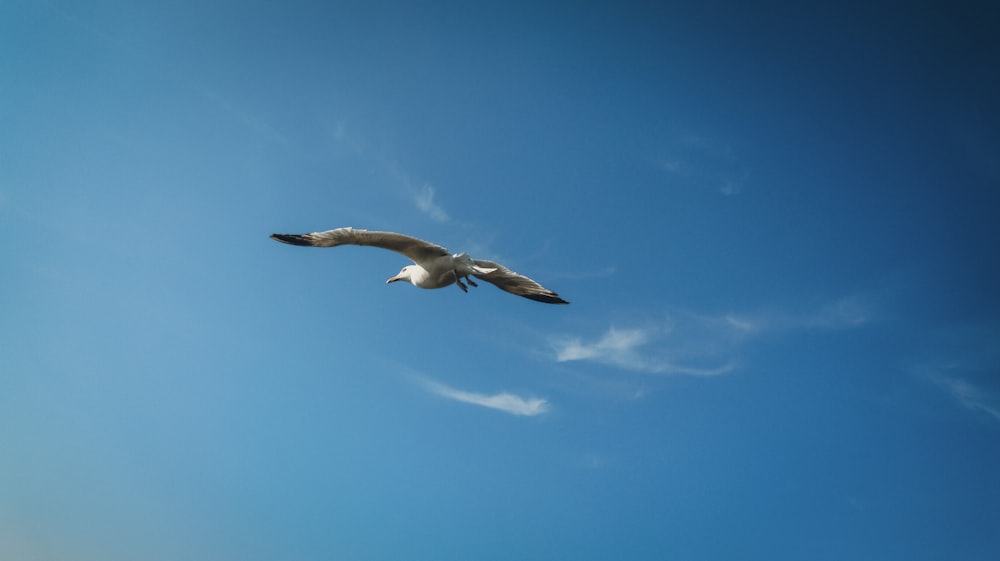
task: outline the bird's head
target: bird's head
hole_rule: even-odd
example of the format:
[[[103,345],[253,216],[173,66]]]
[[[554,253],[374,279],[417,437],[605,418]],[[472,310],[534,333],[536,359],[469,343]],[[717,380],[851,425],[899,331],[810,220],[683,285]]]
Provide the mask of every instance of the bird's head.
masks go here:
[[[411,272],[413,268],[412,264],[407,266],[403,267],[401,271],[396,275],[390,278],[386,282],[387,284],[392,283],[398,281],[411,281]]]

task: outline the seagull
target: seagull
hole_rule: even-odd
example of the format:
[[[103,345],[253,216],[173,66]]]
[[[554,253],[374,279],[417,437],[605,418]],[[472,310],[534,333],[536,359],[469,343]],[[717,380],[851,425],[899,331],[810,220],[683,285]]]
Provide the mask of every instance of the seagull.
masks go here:
[[[507,292],[540,302],[554,304],[569,304],[556,293],[543,287],[536,281],[512,271],[500,264],[491,261],[471,259],[466,253],[452,254],[444,247],[412,237],[397,233],[343,227],[326,231],[303,234],[271,234],[271,239],[296,246],[331,247],[346,245],[373,246],[395,251],[408,257],[415,264],[405,266],[398,274],[388,279],[387,284],[399,281],[408,281],[418,288],[435,289],[455,284],[464,292],[469,292],[465,282],[474,287],[479,286],[470,277],[486,281]]]

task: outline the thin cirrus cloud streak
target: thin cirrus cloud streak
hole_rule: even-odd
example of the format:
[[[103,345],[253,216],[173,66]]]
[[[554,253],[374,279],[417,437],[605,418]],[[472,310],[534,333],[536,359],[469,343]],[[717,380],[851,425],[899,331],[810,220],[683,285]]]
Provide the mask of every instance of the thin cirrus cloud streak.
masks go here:
[[[489,395],[459,390],[433,380],[423,378],[422,382],[429,391],[435,394],[452,400],[498,410],[517,416],[536,416],[545,413],[549,410],[549,403],[546,399],[532,398],[527,399],[507,392]]]
[[[447,222],[449,217],[440,204],[435,201],[436,190],[432,185],[425,183],[419,186],[410,179],[409,175],[399,168],[396,162],[386,164],[389,174],[408,194],[418,209],[433,220],[439,222]]]
[[[969,411],[1000,421],[1000,388],[995,374],[1000,363],[1000,330],[993,326],[971,325],[955,325],[942,328],[940,339],[925,346],[924,353],[931,353],[930,357],[924,356],[913,367],[914,372],[941,388],[949,397]]]
[[[623,328],[611,325],[601,336],[589,341],[581,337],[561,335],[548,339],[556,362],[590,361],[628,370],[657,374],[673,374],[695,376],[717,376],[737,370],[738,364],[735,355],[740,347],[752,339],[766,334],[802,330],[844,329],[859,326],[869,321],[870,313],[857,297],[847,297],[833,302],[812,313],[796,314],[773,312],[754,314],[727,314],[716,316],[691,313],[677,313],[671,318],[652,325]]]
[[[861,326],[871,321],[873,314],[869,303],[859,296],[847,296],[828,303],[811,312],[792,313],[775,310],[743,314],[730,313],[717,317],[701,315],[695,316],[698,322],[716,331],[727,330],[744,337],[773,333],[804,330],[829,330],[848,329]]]
[[[1000,405],[994,397],[975,385],[965,380],[955,377],[940,374],[933,377],[935,381],[963,406],[971,410],[987,414],[1000,422]]]
[[[414,196],[416,205],[420,210],[436,221],[441,222],[447,221],[449,217],[442,207],[434,201],[435,190],[430,184],[425,184],[415,192]]]
[[[732,371],[735,367],[735,363],[727,360],[721,364],[706,368],[680,364],[662,354],[664,350],[661,345],[654,349],[649,349],[652,343],[663,337],[663,330],[658,328],[638,328],[620,329],[612,326],[597,340],[588,343],[577,337],[562,337],[552,340],[556,362],[591,361],[630,370],[658,374],[676,374],[696,376],[716,376]]]
[[[331,135],[337,142],[358,156],[373,160],[392,181],[406,193],[418,210],[436,222],[447,222],[450,218],[448,214],[436,199],[437,192],[435,187],[428,183],[419,184],[411,179],[410,175],[400,168],[398,164],[387,157],[379,150],[373,150],[355,136],[349,133],[344,122],[338,120]]]

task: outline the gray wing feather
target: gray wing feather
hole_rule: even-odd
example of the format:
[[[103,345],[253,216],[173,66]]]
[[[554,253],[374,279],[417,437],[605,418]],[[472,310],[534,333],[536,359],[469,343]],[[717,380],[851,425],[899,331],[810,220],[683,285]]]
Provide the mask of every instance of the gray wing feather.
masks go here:
[[[569,304],[556,293],[543,287],[538,283],[530,278],[512,271],[504,266],[494,262],[482,260],[473,261],[477,267],[496,270],[489,273],[472,274],[477,278],[490,283],[507,292],[540,302],[556,304]]]
[[[277,241],[293,245],[317,247],[334,247],[342,245],[353,245],[377,247],[401,253],[416,263],[432,258],[449,255],[448,250],[442,247],[413,237],[391,232],[372,231],[345,227],[326,231],[303,234],[271,234],[271,238]]]

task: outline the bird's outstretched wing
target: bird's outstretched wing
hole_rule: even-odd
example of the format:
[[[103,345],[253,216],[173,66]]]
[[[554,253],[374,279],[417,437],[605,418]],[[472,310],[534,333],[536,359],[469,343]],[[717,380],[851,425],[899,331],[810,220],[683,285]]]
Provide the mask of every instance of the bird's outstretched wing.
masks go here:
[[[477,278],[490,283],[507,292],[540,302],[555,304],[569,304],[556,293],[543,287],[538,283],[530,278],[512,271],[497,263],[483,260],[474,260],[475,266],[487,269],[496,269],[491,272],[483,274],[472,273]]]
[[[450,255],[446,248],[412,237],[392,232],[372,231],[345,227],[326,231],[303,234],[273,234],[269,236],[274,240],[293,245],[319,247],[333,247],[341,245],[354,245],[379,247],[401,253],[416,263],[437,257]]]

